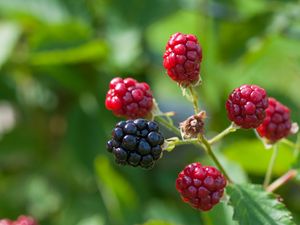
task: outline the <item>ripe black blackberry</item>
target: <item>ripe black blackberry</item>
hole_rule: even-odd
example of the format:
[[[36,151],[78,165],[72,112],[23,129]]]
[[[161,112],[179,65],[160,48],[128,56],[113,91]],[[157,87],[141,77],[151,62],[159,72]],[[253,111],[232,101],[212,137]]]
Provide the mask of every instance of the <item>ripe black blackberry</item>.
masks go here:
[[[112,139],[107,142],[107,150],[114,154],[117,163],[123,165],[140,166],[148,169],[153,167],[155,162],[162,156],[162,144],[164,143],[164,139],[163,135],[159,132],[159,128],[156,122],[143,119],[132,120],[122,121],[116,124],[116,125],[112,132]]]

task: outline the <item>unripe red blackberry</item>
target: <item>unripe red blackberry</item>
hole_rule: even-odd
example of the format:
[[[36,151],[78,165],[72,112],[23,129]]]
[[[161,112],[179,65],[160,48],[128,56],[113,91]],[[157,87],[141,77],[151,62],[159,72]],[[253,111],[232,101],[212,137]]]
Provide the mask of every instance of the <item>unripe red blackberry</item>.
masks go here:
[[[266,92],[264,89],[256,85],[242,85],[241,87],[234,89],[232,93],[230,94],[226,103],[227,114],[229,119],[239,126],[245,129],[253,128],[257,128],[263,121],[266,115],[265,111],[268,106],[268,100]]]
[[[16,221],[11,224],[13,225],[38,225],[38,224],[32,217],[21,215],[21,217],[20,215]]]
[[[195,35],[189,34],[183,34],[178,32],[172,35],[169,40],[166,46],[166,50],[163,56],[163,64],[168,74],[173,80],[177,82],[184,87],[197,84],[200,79],[200,64],[202,60],[202,50],[199,44],[197,39]]]
[[[113,130],[112,135],[112,139],[107,142],[107,150],[113,153],[115,157],[116,163],[123,165],[140,166],[144,168],[152,168],[154,164],[162,155],[162,146],[164,142],[164,136],[159,132],[159,128],[156,122],[143,119],[132,120],[122,121],[117,124]]]
[[[0,221],[0,225],[12,225],[13,223],[11,220],[7,219],[1,219]]]
[[[207,211],[211,209],[215,205],[219,202],[224,193],[224,189],[227,183],[225,178],[215,167],[207,166],[202,166],[199,162],[190,164],[184,168],[184,170],[180,172],[176,181],[176,188],[180,194],[183,201],[189,203],[193,207],[200,210]]]
[[[256,129],[259,135],[262,137],[266,138],[270,143],[274,143],[280,139],[285,137],[289,135],[292,125],[290,118],[290,110],[284,105],[280,103],[280,102],[273,98],[268,98],[269,105],[267,109],[266,110],[266,117],[261,125]]]
[[[153,106],[153,97],[150,88],[148,84],[144,82],[140,83],[135,80],[136,79],[131,78],[127,78],[123,79],[118,77],[111,80],[109,87],[109,91],[107,93],[105,103],[107,109],[112,111],[116,115],[125,117],[129,119],[133,119],[142,117],[146,117],[151,111]]]

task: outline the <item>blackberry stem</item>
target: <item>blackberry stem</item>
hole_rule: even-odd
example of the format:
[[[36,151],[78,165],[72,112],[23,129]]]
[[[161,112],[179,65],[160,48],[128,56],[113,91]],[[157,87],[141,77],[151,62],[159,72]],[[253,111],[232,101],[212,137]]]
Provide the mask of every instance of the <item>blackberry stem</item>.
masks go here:
[[[233,123],[230,123],[232,124],[220,133],[218,134],[214,137],[208,140],[208,143],[211,145],[219,141],[225,136],[231,133],[237,131],[235,130],[239,129],[239,127]]]
[[[164,117],[159,116],[155,116],[154,120],[155,119],[158,122],[162,124],[166,128],[171,131],[178,136],[181,136],[181,134],[178,128],[172,124],[168,121],[163,118]]]
[[[211,158],[214,162],[218,168],[224,175],[230,184],[232,181],[219,161],[213,152],[210,144],[205,137],[200,134],[196,140],[196,138],[184,140],[178,140],[174,141],[175,146],[180,145],[189,144],[193,144],[199,147],[199,146],[203,148],[204,148],[207,153]],[[165,127],[179,136],[181,136],[179,129],[177,128],[173,125],[169,123],[163,118],[159,116],[156,116],[155,119],[160,123],[165,126]]]
[[[294,144],[292,141],[291,141],[285,138],[284,138],[280,140],[280,143],[282,143],[292,148],[296,148],[295,142]]]
[[[297,135],[297,139],[294,147],[294,155],[295,159],[298,159],[300,151],[300,133]]]
[[[291,169],[268,186],[266,189],[268,192],[272,192],[279,188],[281,186],[288,182],[290,180],[294,178],[297,174],[297,170],[293,169]]]
[[[218,168],[224,175],[228,181],[229,183],[233,183],[232,181],[223,167],[212,150],[210,143],[207,140],[204,136],[200,134],[198,137],[199,144],[201,144],[204,149],[205,149],[207,153],[211,158],[214,162]]]
[[[192,97],[192,104],[193,102],[194,112],[196,116],[199,112],[200,111],[198,101],[198,97],[196,92],[193,87],[190,86],[189,89],[190,93]]]
[[[267,171],[265,177],[263,185],[265,189],[266,188],[267,188],[270,182],[272,175],[273,168],[275,163],[276,158],[278,154],[278,146],[279,145],[275,144],[273,146],[273,153],[271,157]]]
[[[179,139],[175,141],[174,142],[174,143],[176,146],[190,144],[196,144],[198,143],[198,139],[197,138],[194,138],[190,139],[185,139],[181,140],[183,139]],[[168,142],[168,139],[167,140]]]

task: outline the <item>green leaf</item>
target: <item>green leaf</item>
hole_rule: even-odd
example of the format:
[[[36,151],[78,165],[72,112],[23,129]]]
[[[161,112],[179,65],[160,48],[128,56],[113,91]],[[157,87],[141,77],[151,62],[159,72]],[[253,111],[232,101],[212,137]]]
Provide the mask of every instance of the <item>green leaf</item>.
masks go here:
[[[297,173],[296,178],[295,176],[296,181],[300,182],[300,168],[299,170],[298,168]]]
[[[14,23],[0,23],[0,50],[1,48],[0,55],[0,70],[1,68],[1,67],[6,61],[10,55],[13,49],[16,44],[19,37],[21,33],[20,31],[20,27]]]
[[[179,31],[183,33],[191,33],[195,34],[198,30],[198,28],[202,26],[202,22],[198,19],[200,14],[195,11],[180,10],[156,22],[151,24],[147,29],[146,34],[146,38],[149,45],[151,49],[157,52],[161,52],[165,48],[165,44],[171,35],[172,34]]]
[[[118,199],[119,203],[124,203],[128,208],[132,208],[136,206],[137,204],[137,199],[136,194],[133,188],[127,180],[126,180],[116,171],[113,168],[110,164],[107,158],[102,156],[98,156],[95,161],[95,167],[98,178],[98,182],[100,186],[100,189],[108,192]],[[105,197],[109,198],[111,197],[107,196]]]
[[[167,221],[159,220],[150,220],[146,222],[142,225],[174,225],[174,223],[171,223]]]
[[[240,225],[296,225],[292,220],[291,214],[286,208],[283,203],[279,202],[275,195],[271,193],[265,191],[260,185],[246,184],[241,185],[235,184],[227,187],[227,192],[230,197],[229,204],[234,207],[234,212],[233,219],[237,220]]]
[[[96,214],[97,215],[93,215],[89,217],[83,219],[76,225],[103,225],[105,224],[104,220],[101,216]]]
[[[203,220],[204,220],[206,225],[210,224],[215,225],[220,225],[218,224],[227,225],[238,225],[238,223],[232,219],[233,212],[233,208],[232,207],[228,207],[225,203],[221,202],[222,203],[217,204],[214,208],[207,213],[203,213],[202,216]]]
[[[31,60],[32,65],[50,65],[67,64],[71,64],[75,63],[88,61],[95,60],[97,61],[105,57],[107,52],[107,47],[105,42],[101,40],[94,40],[79,46],[73,48],[61,50],[61,49],[54,50],[35,53],[32,53]]]
[[[27,18],[33,17],[42,21],[46,23],[61,23],[69,20],[70,16],[68,12],[58,0],[44,1],[46,0],[25,0],[27,1],[19,0],[0,0],[0,12],[5,15],[18,17]]]

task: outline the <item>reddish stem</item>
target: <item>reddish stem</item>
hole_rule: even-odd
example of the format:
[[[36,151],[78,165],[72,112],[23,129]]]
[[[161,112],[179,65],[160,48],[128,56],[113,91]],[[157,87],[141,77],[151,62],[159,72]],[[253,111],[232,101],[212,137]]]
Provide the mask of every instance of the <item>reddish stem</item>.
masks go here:
[[[290,180],[294,178],[297,174],[297,171],[293,169],[291,170],[290,170],[276,180],[267,187],[266,189],[268,192],[272,192],[274,191],[281,186],[286,183]]]

